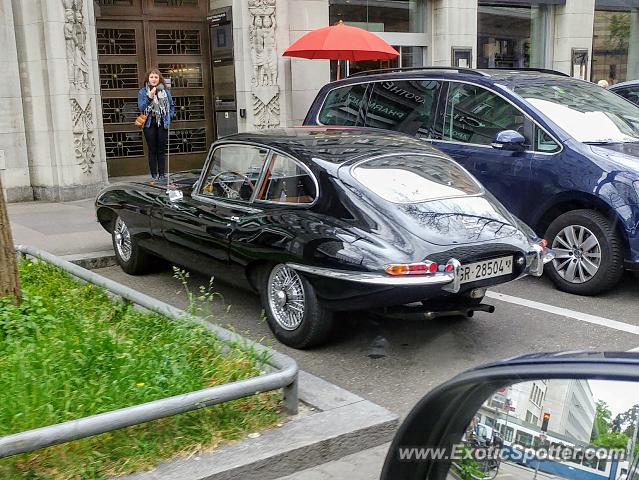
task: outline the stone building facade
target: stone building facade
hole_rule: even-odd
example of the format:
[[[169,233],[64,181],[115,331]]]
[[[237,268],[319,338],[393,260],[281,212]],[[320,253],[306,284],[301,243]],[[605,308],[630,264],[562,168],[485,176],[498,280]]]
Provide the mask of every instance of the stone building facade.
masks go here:
[[[341,21],[373,31],[399,50],[400,58],[390,62],[342,63],[339,70],[349,73],[370,68],[430,66],[551,68],[593,81],[606,77],[611,83],[639,77],[639,0],[46,0],[0,0],[0,76],[2,80],[0,126],[0,173],[8,200],[66,200],[91,197],[111,178],[146,173],[147,167],[142,133],[132,124],[137,113],[136,97],[147,69],[158,65],[170,82],[178,113],[171,129],[169,147],[171,170],[201,166],[211,142],[231,132],[300,124],[319,88],[336,77],[336,62],[284,58],[281,52],[306,32]]]

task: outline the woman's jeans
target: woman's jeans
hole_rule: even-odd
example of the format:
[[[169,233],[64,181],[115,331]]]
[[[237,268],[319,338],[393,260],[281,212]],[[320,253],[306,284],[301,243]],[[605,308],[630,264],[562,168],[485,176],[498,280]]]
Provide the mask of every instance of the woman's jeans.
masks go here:
[[[144,128],[144,135],[147,143],[148,151],[148,159],[150,171],[153,177],[161,176],[165,176],[165,155],[168,139],[168,130],[163,127],[163,125],[158,126],[157,122],[153,118],[150,125]]]

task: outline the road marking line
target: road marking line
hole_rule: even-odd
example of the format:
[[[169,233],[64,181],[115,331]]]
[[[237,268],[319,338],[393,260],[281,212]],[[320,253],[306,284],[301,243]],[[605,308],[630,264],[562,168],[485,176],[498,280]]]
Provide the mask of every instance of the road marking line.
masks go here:
[[[560,307],[550,305],[522,298],[495,292],[487,291],[486,296],[493,299],[530,308],[573,319],[584,322],[602,326],[624,332],[639,335],[639,326],[632,325],[622,322],[613,320]]]

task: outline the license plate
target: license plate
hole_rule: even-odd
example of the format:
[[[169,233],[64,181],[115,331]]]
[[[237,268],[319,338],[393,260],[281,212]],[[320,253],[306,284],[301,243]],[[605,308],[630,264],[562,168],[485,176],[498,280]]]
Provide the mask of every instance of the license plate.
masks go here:
[[[460,270],[460,283],[466,283],[512,274],[513,270],[513,256],[509,256],[463,265]]]

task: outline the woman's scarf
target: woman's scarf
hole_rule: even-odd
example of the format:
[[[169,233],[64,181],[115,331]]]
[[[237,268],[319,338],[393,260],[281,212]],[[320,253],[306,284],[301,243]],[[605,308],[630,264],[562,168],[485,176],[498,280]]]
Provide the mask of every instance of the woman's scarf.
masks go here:
[[[159,127],[162,123],[163,119],[169,114],[169,110],[170,108],[168,96],[166,89],[162,90],[156,89],[156,93],[152,100],[150,105],[147,110],[147,114],[152,113],[155,117]],[[146,88],[147,96],[151,89],[147,82]]]

